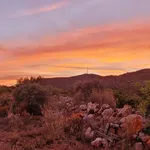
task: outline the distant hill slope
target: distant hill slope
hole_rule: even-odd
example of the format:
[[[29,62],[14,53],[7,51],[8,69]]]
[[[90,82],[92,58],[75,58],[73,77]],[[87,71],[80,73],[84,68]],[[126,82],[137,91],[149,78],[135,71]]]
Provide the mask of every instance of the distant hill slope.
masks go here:
[[[50,78],[45,78],[42,80],[42,84],[45,85],[50,85],[61,88],[70,88],[74,85],[73,84],[79,81],[91,80],[95,79],[99,79],[104,87],[115,88],[120,88],[131,84],[135,82],[142,82],[146,80],[150,80],[150,69],[144,69],[134,72],[127,73],[117,76],[112,76],[114,75],[108,76],[103,76],[92,74],[84,74],[76,76],[68,77]]]

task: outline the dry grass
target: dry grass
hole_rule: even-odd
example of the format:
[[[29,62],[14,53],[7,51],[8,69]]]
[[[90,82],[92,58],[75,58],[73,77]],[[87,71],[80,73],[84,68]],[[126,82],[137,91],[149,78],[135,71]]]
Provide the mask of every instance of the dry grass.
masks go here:
[[[67,119],[65,127],[65,133],[67,133],[67,135],[70,139],[70,137],[75,137],[77,141],[78,140],[82,140],[83,138],[83,128],[82,124],[83,126],[82,122],[81,115],[80,113],[75,113],[77,114],[73,114]]]
[[[87,102],[91,102],[99,104],[100,108],[103,104],[109,104],[112,108],[116,108],[116,102],[113,91],[109,89],[104,89],[106,90],[99,90],[101,91],[93,90],[92,90],[91,94],[89,96],[86,101]],[[79,92],[75,94],[75,101],[77,101],[77,104],[81,103],[81,101],[84,101],[84,97],[83,93]]]
[[[44,118],[43,127],[44,127],[46,132],[45,135],[48,141],[49,140],[59,140],[63,138],[64,137],[64,133],[65,119],[60,112],[55,112],[47,106],[47,108],[46,106],[43,112],[44,116],[43,120]]]

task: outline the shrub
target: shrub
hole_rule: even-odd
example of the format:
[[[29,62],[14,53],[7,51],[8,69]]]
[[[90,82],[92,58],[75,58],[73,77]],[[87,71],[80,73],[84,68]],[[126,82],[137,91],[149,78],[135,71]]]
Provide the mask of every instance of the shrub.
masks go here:
[[[54,87],[50,85],[46,86],[46,87],[48,91],[49,95],[53,96],[54,95],[65,95],[63,96],[67,95],[70,95],[69,91],[66,90],[61,88]]]
[[[10,87],[4,86],[0,86],[0,94],[7,93],[8,93],[12,92],[12,88]]]
[[[138,108],[139,112],[143,115],[146,116],[150,115],[150,100],[142,100],[139,104],[137,108]]]
[[[7,116],[11,109],[11,105],[13,102],[13,98],[11,93],[3,93],[1,94],[0,95],[0,116],[2,117],[6,117]]]
[[[140,103],[138,107],[138,111],[139,111],[141,115],[146,115],[147,109],[147,103],[148,105],[147,101],[144,101],[140,102]]]
[[[92,80],[90,81],[84,81],[80,82],[82,81],[76,83],[74,86],[74,90],[73,88],[74,93],[80,92],[84,93],[84,95],[85,101],[91,93],[93,89],[94,90],[98,91],[104,88],[102,87],[99,80]]]
[[[146,98],[150,97],[150,81],[145,81],[143,86],[140,88],[140,92],[142,93],[144,98],[146,99]]]
[[[81,117],[82,119],[81,115],[83,114],[77,113],[75,114],[73,114],[67,119],[66,124],[64,130],[65,128],[65,134],[66,132],[69,137],[74,136],[75,136],[77,140],[82,140],[83,138],[83,123]]]
[[[79,92],[75,93],[74,98],[75,104],[77,104],[77,105],[81,103],[81,102],[86,100],[85,99],[84,92],[83,94],[80,90]]]
[[[34,83],[38,83],[39,84],[41,82],[42,78],[41,76],[37,76],[39,77],[33,77],[27,78],[27,77],[25,78],[21,78],[17,80],[17,82],[16,86],[19,86],[25,84]]]
[[[82,95],[81,97],[82,101],[88,101],[88,99],[91,94],[93,90],[97,92],[98,92],[103,89],[99,80],[92,80],[90,81],[84,81],[80,82],[82,81],[76,83],[74,86],[73,90],[75,95],[73,95],[77,98],[75,99],[80,99],[80,97],[78,96]]]
[[[22,128],[25,129],[24,126],[24,124],[22,119],[17,113],[16,115],[12,114],[11,115],[9,118],[9,122],[7,127],[7,131],[9,129],[11,131],[17,132],[18,131]]]
[[[74,100],[77,101],[75,102],[79,104],[84,101],[85,102],[89,102],[98,103],[100,107],[104,104],[108,104],[112,107],[115,108],[116,106],[116,102],[113,91],[109,89],[105,89],[100,91],[92,90],[91,94],[89,94],[89,95],[86,99],[85,101],[84,93],[80,92],[77,92],[74,97]]]
[[[89,102],[90,101],[94,103],[98,103],[100,107],[104,104],[108,104],[112,107],[115,108],[116,106],[116,102],[113,91],[109,89],[105,89],[103,90],[102,90],[98,92],[94,90],[92,92],[89,98]]]
[[[142,100],[140,102],[138,107],[140,112],[144,115],[150,115],[150,81],[145,81],[143,85],[140,89],[141,94],[141,98]]]
[[[17,87],[16,88],[13,95],[14,95],[15,101],[14,106],[14,110],[20,107],[21,110],[19,111],[23,111],[23,109],[27,111],[29,113],[33,115],[39,115],[43,114],[41,112],[41,107],[43,107],[47,99],[47,93],[46,89],[42,86],[36,83],[26,83],[28,84],[24,84]]]
[[[127,104],[133,107],[133,108],[137,108],[138,105],[140,101],[141,97],[136,94],[129,95],[129,94],[124,92],[118,91],[113,92],[115,93],[115,95],[117,106],[118,108],[122,108],[125,104]]]
[[[4,94],[0,94],[0,106],[6,106],[11,105],[9,104],[13,101],[13,97],[11,93],[2,93]]]
[[[7,107],[9,106],[2,106],[4,107],[0,107],[0,117],[6,117],[8,113],[9,108]]]

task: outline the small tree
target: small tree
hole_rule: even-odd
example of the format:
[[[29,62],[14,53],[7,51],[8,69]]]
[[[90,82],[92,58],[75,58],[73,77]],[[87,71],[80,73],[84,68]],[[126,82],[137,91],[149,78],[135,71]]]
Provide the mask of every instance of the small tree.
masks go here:
[[[38,83],[39,84],[41,82],[42,78],[41,76],[37,76],[39,77],[34,77],[26,78],[28,77],[24,78],[21,78],[17,80],[17,82],[16,86],[19,86],[24,84],[33,83]]]
[[[17,87],[16,88],[13,94],[15,99],[14,110],[18,110],[19,108],[19,111],[23,111],[23,109],[27,111],[29,113],[33,115],[41,115],[42,113],[41,114],[41,109],[44,105],[47,99],[47,93],[46,89],[42,86],[36,83],[25,83],[27,84],[23,84]]]

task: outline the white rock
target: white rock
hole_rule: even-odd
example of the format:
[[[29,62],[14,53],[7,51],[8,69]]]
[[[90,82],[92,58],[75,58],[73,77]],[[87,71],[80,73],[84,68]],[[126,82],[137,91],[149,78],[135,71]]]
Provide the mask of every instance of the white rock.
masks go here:
[[[144,150],[143,147],[142,143],[140,142],[137,143],[136,142],[134,148],[135,146],[135,150]]]
[[[142,132],[139,133],[139,138],[141,138],[143,142],[146,142],[149,138],[150,140],[150,137],[147,135],[146,135]]]
[[[86,130],[85,134],[84,134],[86,139],[88,140],[92,140],[94,137],[94,132],[90,127]]]
[[[114,111],[112,108],[108,108],[110,109],[105,109],[102,113],[103,118],[109,118],[112,114]]]
[[[109,148],[109,145],[108,140],[104,139],[102,139],[102,143],[104,148]]]
[[[85,105],[81,105],[80,108],[82,111],[86,111],[87,110],[87,106]]]
[[[132,114],[132,107],[128,105],[123,105],[125,106],[121,109],[120,110],[118,114],[118,116],[125,117],[131,114]]]
[[[100,147],[102,143],[102,138],[96,138],[95,140],[91,142],[91,145],[95,147]]]
[[[87,109],[87,113],[90,114],[91,112],[94,113],[98,111],[97,106],[98,108],[99,104],[93,103],[89,102],[91,103],[88,103]]]
[[[109,109],[111,107],[107,104],[103,104],[101,108],[103,112],[105,109]]]
[[[89,119],[93,119],[94,117],[94,115],[93,114],[89,114],[87,117],[88,121]]]
[[[92,114],[88,114],[90,115],[85,115],[83,118],[83,120],[88,121],[94,119],[94,115]]]
[[[105,110],[110,108],[111,107],[107,104],[103,104],[98,112],[98,114],[100,114]]]

